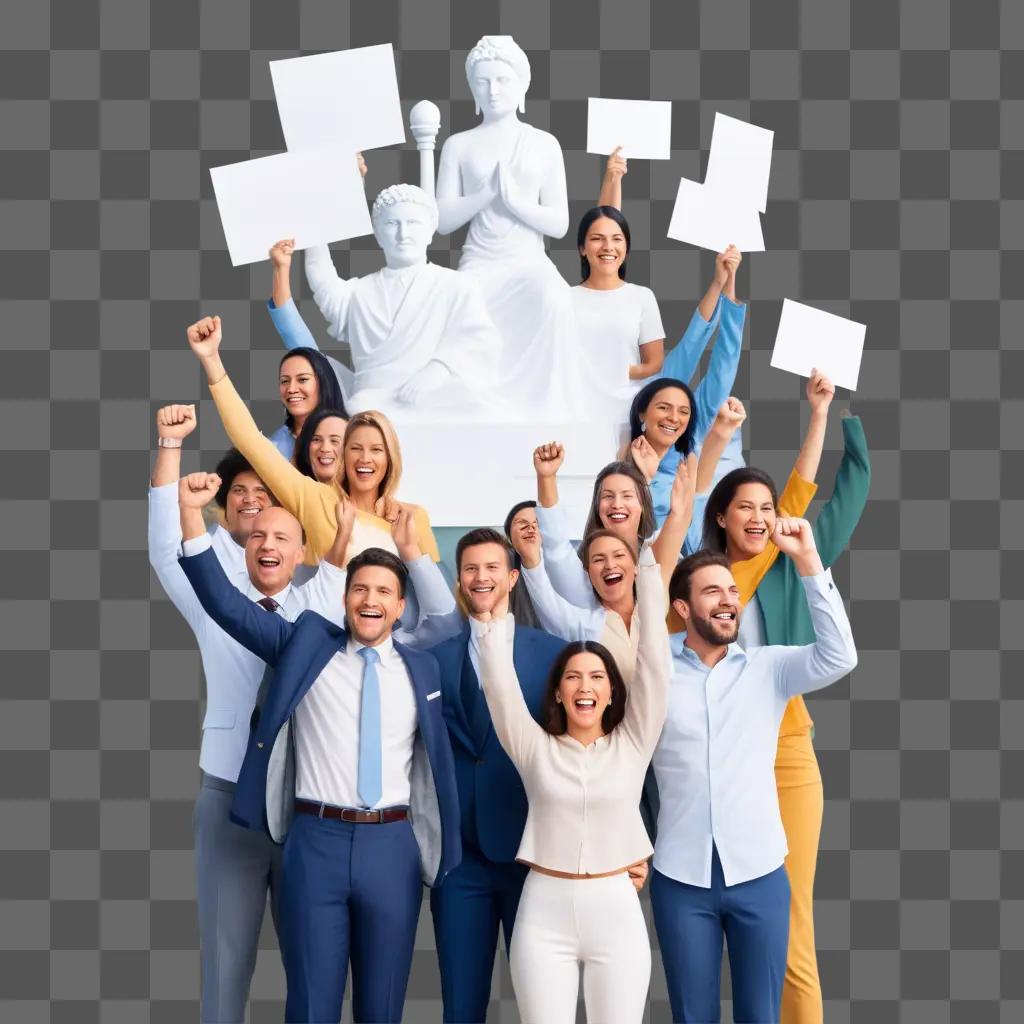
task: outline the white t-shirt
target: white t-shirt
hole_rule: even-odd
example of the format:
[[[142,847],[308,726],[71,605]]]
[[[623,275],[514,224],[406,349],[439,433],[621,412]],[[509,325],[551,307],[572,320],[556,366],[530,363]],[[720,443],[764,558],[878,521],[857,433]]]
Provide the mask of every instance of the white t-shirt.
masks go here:
[[[620,287],[610,290],[598,290],[579,285],[571,289],[581,348],[588,363],[592,384],[604,394],[617,400],[629,399],[646,381],[630,381],[628,374],[629,367],[640,362],[639,345],[665,338],[665,334],[656,297],[651,289],[624,281]]]

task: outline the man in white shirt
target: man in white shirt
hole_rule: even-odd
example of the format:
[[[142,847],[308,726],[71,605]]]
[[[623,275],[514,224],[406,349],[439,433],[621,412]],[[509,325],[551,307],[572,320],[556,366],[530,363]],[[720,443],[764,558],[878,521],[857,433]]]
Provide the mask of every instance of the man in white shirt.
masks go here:
[[[182,542],[178,496],[181,443],[196,427],[194,406],[172,405],[157,412],[158,452],[150,487],[148,534],[150,563],[169,598],[188,623],[197,639],[206,682],[206,711],[203,721],[200,759],[201,779],[194,817],[195,860],[201,955],[201,1021],[235,1023],[243,1020],[268,893],[276,925],[281,876],[280,847],[265,836],[239,827],[229,820],[230,805],[249,736],[250,719],[266,667],[263,661],[232,639],[206,615],[177,562]],[[214,499],[223,512],[225,522],[192,542],[193,552],[211,547],[230,582],[248,598],[290,621],[309,607],[339,624],[343,621],[345,572],[327,561],[305,586],[294,585],[293,576],[303,557],[301,525],[286,510],[273,506],[270,492],[238,451],[230,450],[218,465],[221,482]]]
[[[231,820],[282,843],[281,942],[288,984],[286,1022],[339,1021],[349,963],[353,974],[353,1017],[358,1021],[400,1021],[421,903],[421,879],[436,886],[459,861],[458,804],[450,746],[441,711],[441,687],[435,659],[391,639],[392,627],[403,611],[407,572],[399,557],[378,548],[368,548],[347,563],[344,628],[311,611],[292,622],[257,609],[231,586],[212,551],[190,548],[204,533],[199,510],[220,484],[215,476],[196,474],[182,481],[180,492],[183,557],[178,562],[209,617],[275,671],[245,753],[231,810]]]
[[[799,647],[767,646],[745,653],[736,642],[741,598],[725,556],[704,550],[681,561],[669,584],[672,603],[689,630],[672,638],[673,668],[668,717],[652,762],[661,798],[651,897],[675,1022],[720,1020],[719,994],[723,936],[728,944],[736,1021],[778,1022],[787,951],[790,888],[783,864],[787,847],[778,805],[774,771],[778,729],[789,698],[837,682],[857,665],[857,654],[843,602],[817,552],[810,526],[805,520],[779,518],[773,538],[783,555],[792,559],[802,579],[816,635],[815,644]]]

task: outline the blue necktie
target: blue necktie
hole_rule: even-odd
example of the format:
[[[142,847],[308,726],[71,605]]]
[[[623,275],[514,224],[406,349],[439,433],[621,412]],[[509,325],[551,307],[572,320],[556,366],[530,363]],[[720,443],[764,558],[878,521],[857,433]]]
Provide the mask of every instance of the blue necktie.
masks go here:
[[[358,651],[364,662],[361,699],[357,786],[359,798],[363,806],[372,808],[380,801],[382,789],[381,718],[380,689],[377,668],[379,654],[375,648],[363,647]]]

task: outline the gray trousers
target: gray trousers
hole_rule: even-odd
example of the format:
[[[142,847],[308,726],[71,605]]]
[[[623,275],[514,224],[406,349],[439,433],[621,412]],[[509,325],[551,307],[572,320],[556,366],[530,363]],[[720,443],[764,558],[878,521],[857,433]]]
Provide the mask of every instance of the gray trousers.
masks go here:
[[[193,817],[198,914],[201,954],[201,1024],[244,1024],[250,984],[255,968],[259,938],[269,890],[273,920],[277,929],[281,871],[281,848],[265,835],[230,822],[229,815],[235,784],[203,773]]]

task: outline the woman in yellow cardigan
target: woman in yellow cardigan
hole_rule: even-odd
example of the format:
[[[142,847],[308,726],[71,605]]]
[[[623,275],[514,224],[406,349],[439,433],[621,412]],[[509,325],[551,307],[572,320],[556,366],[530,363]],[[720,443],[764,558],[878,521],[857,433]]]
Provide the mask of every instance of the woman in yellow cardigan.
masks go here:
[[[331,484],[303,475],[257,427],[246,404],[237,393],[220,359],[221,328],[220,317],[206,317],[187,329],[188,343],[204,367],[213,397],[228,436],[279,501],[300,520],[306,532],[310,561],[319,561],[331,546],[337,527],[335,512],[339,491],[346,493],[356,507],[357,516],[345,561],[369,546],[396,551],[391,528],[401,506],[410,510],[420,550],[436,562],[441,559],[426,511],[418,506],[399,505],[394,496],[401,476],[401,456],[398,440],[390,421],[381,413],[369,411],[353,416],[346,425],[337,475]]]
[[[780,809],[789,849],[785,864],[791,887],[789,944],[781,1014],[781,1024],[822,1024],[822,1001],[816,961],[813,920],[813,887],[823,810],[823,786],[811,739],[812,721],[802,697],[790,699],[781,723],[775,770]],[[746,606],[779,557],[779,548],[770,540],[777,515],[803,517],[817,489],[814,481],[818,470],[834,388],[830,380],[814,371],[806,386],[811,415],[803,446],[785,489],[778,499],[771,478],[757,470],[739,469],[725,476],[708,498],[703,546],[726,552],[740,594],[741,606]],[[761,637],[759,641],[744,630],[761,622],[761,610],[752,606],[741,619],[740,643],[743,647],[788,641]],[[723,510],[720,494],[734,477],[750,481],[730,489],[730,499]]]

